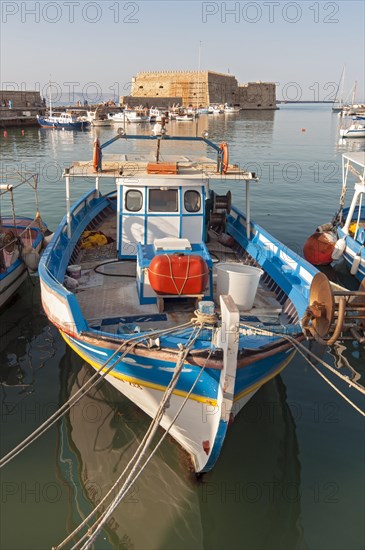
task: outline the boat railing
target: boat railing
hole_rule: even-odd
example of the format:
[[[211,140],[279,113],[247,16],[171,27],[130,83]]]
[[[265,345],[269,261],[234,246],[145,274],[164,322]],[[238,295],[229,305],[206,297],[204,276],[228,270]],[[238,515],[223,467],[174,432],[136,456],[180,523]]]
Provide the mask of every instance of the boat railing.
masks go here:
[[[93,189],[83,195],[77,203],[70,209],[70,225],[69,227],[67,215],[64,216],[50,244],[47,248],[42,256],[39,269],[43,283],[46,284],[62,303],[66,305],[68,318],[63,318],[63,325],[67,325],[67,332],[78,332],[88,330],[88,325],[82,313],[79,305],[74,294],[65,287],[63,282],[74,248],[82,233],[90,223],[110,202],[109,196],[100,195],[98,190]],[[52,311],[50,315],[52,318]]]

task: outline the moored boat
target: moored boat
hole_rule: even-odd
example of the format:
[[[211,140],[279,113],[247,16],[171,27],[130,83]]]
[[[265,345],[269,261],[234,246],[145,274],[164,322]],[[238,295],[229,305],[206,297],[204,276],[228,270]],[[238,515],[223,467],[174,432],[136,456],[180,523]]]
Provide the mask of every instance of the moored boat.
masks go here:
[[[68,130],[82,130],[88,127],[91,124],[86,120],[81,120],[77,115],[66,112],[52,113],[46,116],[37,115],[38,124],[44,128],[48,128]]]
[[[12,204],[12,217],[0,217],[0,308],[4,306],[18,290],[21,285],[25,280],[29,269],[33,271],[37,269],[39,258],[39,254],[47,228],[41,219],[38,212],[34,219],[26,217],[22,217],[16,216],[13,191],[22,184],[30,184],[36,190],[38,174],[24,174],[13,179],[9,174],[4,179],[5,183],[0,183],[0,197],[3,202],[4,196],[8,196]]]
[[[300,321],[309,303],[311,283],[318,271],[250,219],[250,186],[257,181],[255,174],[241,170],[239,165],[229,165],[227,144],[217,145],[204,137],[125,135],[121,132],[102,146],[96,141],[93,162],[75,161],[65,172],[67,197],[71,179],[95,177],[95,187],[80,198],[71,209],[68,199],[67,213],[41,260],[40,269],[42,303],[48,317],[58,328],[68,345],[107,379],[111,384],[154,419],[168,392],[171,398],[160,420],[161,424],[188,454],[195,472],[209,471],[218,459],[229,424],[259,388],[283,369],[295,354],[293,342],[299,342],[303,337]],[[246,215],[230,204],[230,194],[220,196],[208,189],[212,180],[235,184],[246,183]],[[142,150],[103,158],[105,147],[124,139],[144,140],[154,148],[150,154]],[[176,147],[184,145],[207,148],[217,154],[214,160],[202,154],[176,153]],[[116,186],[113,192],[104,195],[100,189],[100,178],[113,178]],[[78,280],[66,276],[67,271],[77,273]]]
[[[348,128],[344,128],[340,129],[340,134],[342,138],[365,138],[365,117],[357,116],[359,117],[355,117],[352,123]]]
[[[332,221],[319,227],[314,235],[310,236],[307,242],[312,243],[311,250],[315,246],[317,257],[326,256],[327,260],[319,263],[330,263],[343,257],[350,269],[351,274],[361,281],[365,278],[365,207],[364,203],[365,195],[365,152],[344,153],[342,159],[342,186],[339,209]],[[349,208],[344,206],[345,198],[350,176],[355,177],[354,192]],[[325,245],[318,243],[318,238],[314,241],[314,237],[322,234],[325,238]],[[324,245],[327,251],[322,250]],[[330,247],[328,243],[333,243]],[[307,259],[314,256],[312,254]]]

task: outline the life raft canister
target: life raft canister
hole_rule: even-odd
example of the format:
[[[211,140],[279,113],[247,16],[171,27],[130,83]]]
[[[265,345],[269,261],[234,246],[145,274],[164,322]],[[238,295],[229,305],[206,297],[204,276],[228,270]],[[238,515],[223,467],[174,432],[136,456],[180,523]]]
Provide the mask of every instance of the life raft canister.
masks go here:
[[[175,254],[168,254],[158,255],[153,258],[148,269],[149,280],[152,288],[157,294],[164,295],[196,295],[203,294],[208,282],[209,276],[209,270],[205,261],[201,256],[195,255],[187,255],[180,253]]]
[[[222,161],[221,168],[221,173],[226,174],[228,169],[229,159],[228,145],[225,141],[220,144],[221,156],[221,163]]]

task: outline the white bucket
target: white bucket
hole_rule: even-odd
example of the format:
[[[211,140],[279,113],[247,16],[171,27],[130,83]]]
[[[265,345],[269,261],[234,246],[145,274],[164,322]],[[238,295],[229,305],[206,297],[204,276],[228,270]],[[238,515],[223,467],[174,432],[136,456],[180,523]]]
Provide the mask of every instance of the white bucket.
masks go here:
[[[217,296],[230,294],[239,310],[250,310],[253,305],[259,283],[260,278],[264,271],[255,267],[237,263],[222,263],[216,265],[217,273]]]
[[[67,274],[74,279],[78,279],[81,278],[81,266],[79,265],[69,265],[67,268]]]

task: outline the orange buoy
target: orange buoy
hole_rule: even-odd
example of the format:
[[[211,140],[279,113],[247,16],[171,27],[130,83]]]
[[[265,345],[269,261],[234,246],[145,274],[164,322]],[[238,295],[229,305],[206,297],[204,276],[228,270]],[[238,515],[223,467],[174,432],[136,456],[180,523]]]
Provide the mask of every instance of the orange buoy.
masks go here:
[[[25,134],[24,129],[22,129],[21,132],[22,136],[26,135]]]
[[[333,261],[332,254],[334,250],[337,239],[333,232],[314,232],[306,241],[303,248],[303,254],[305,259],[313,265],[325,265],[329,264]]]
[[[101,151],[100,142],[98,138],[96,138],[94,142],[93,161],[93,171],[96,172],[101,168]]]
[[[4,138],[7,138],[7,132],[5,129],[3,134],[4,136]]]
[[[222,152],[222,173],[224,174],[227,172],[228,168],[229,158],[228,145],[226,142],[222,142],[220,145],[220,149]]]

